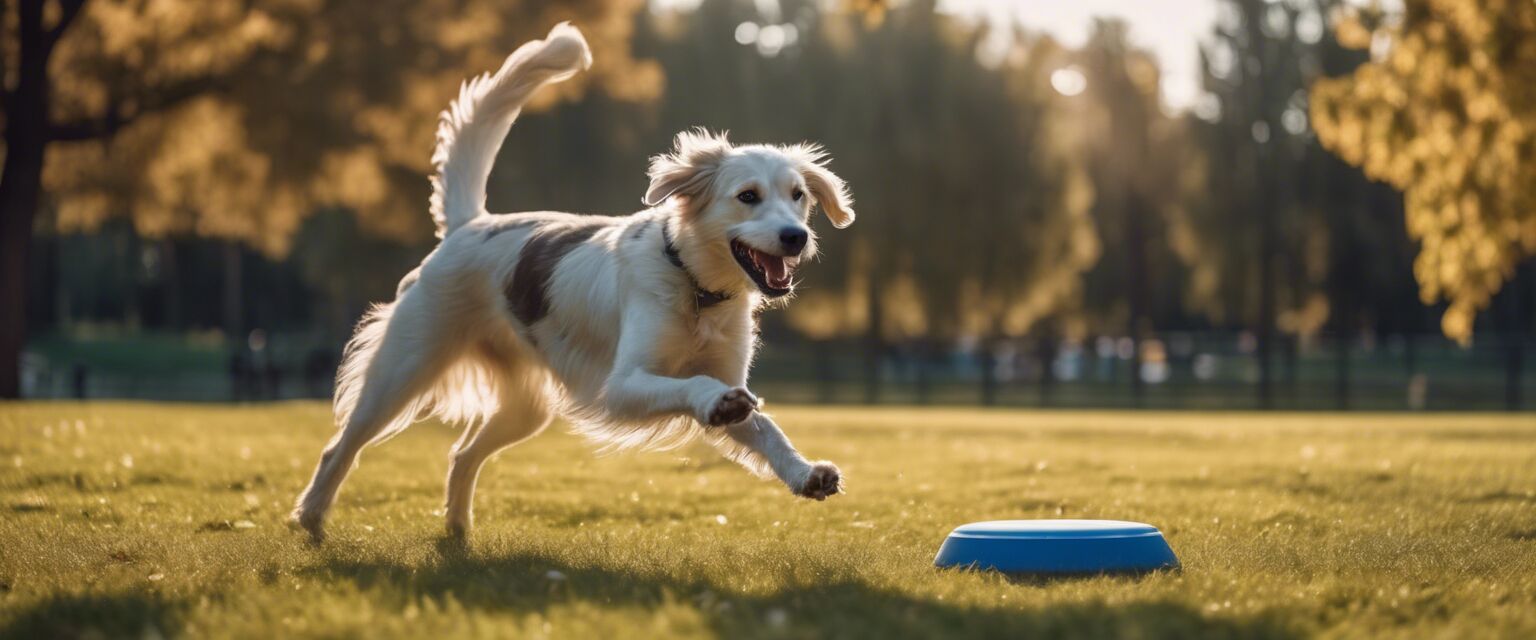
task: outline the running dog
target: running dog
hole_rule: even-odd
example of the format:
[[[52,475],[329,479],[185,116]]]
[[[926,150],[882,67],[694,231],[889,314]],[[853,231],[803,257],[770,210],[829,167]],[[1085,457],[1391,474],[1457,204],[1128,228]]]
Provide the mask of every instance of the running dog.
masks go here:
[[[496,153],[522,107],[541,86],[568,78],[591,65],[590,49],[578,29],[560,23],[546,38],[517,48],[499,70],[468,81],[441,118],[436,139],[430,208],[442,243],[400,282],[394,302],[376,306],[360,321],[338,372],[334,411],[338,427],[292,514],[292,522],[322,541],[325,516],[361,451],[428,417],[468,425],[452,450],[445,509],[449,535],[464,536],[472,525],[472,496],[482,464],[497,451],[535,436],[559,413],[579,433],[609,448],[673,446],[700,435],[757,475],[777,477],[796,495],[821,501],[843,490],[837,466],[803,458],[745,385],[756,345],[756,311],[793,293],[795,268],[817,251],[808,217],[817,205],[838,229],[854,221],[851,196],[843,181],[826,168],[826,154],[815,144],[734,146],[723,136],[696,129],[679,134],[671,151],[651,159],[644,211],[621,217],[542,212],[490,215],[484,209],[488,175]]]

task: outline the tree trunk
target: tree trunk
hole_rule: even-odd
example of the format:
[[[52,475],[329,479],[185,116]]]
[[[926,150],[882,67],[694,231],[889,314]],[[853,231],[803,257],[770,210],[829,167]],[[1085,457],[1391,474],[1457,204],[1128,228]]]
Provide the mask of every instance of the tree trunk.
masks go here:
[[[61,299],[61,269],[59,264],[62,240],[59,236],[34,237],[31,253],[35,256],[30,263],[41,270],[32,280],[37,289],[29,299],[30,310],[29,331],[50,330],[60,325],[64,305]],[[46,219],[43,224],[49,224]]]
[[[885,345],[882,334],[883,326],[883,302],[881,298],[879,280],[872,275],[870,279],[867,307],[868,325],[864,339],[864,404],[876,404],[880,402]]]
[[[1278,220],[1281,210],[1278,200],[1281,194],[1277,184],[1276,142],[1269,139],[1261,141],[1256,139],[1251,152],[1253,179],[1254,214],[1259,217],[1258,233],[1259,307],[1256,330],[1259,374],[1257,393],[1258,408],[1267,410],[1274,408],[1274,384],[1273,357],[1277,310],[1276,253],[1279,232]],[[1259,46],[1254,60],[1259,66],[1250,73],[1248,98],[1254,101],[1248,110],[1272,132],[1276,131],[1280,109],[1276,105],[1267,73],[1277,62],[1270,47]],[[1244,22],[1244,28],[1250,43],[1262,43],[1268,40],[1259,23],[1250,20]]]
[[[997,404],[998,382],[996,376],[997,362],[996,357],[997,341],[995,337],[988,336],[979,343],[977,360],[981,376],[980,399],[982,405],[991,406]]]
[[[42,2],[21,2],[18,12],[19,58],[17,84],[10,94],[5,132],[6,150],[4,166],[0,173],[0,309],[5,309],[0,315],[0,398],[20,398],[21,355],[25,342],[27,266],[32,242],[32,230],[39,203],[47,138],[48,91],[47,60],[52,48],[49,34],[42,29]]]
[[[817,384],[817,402],[821,404],[831,404],[835,399],[835,375],[833,359],[834,345],[830,339],[814,346],[814,356]]]
[[[1524,367],[1525,336],[1530,316],[1528,309],[1527,289],[1520,280],[1512,278],[1506,286],[1509,290],[1505,293],[1507,324],[1502,333],[1501,340],[1504,344],[1505,364],[1505,409],[1512,412],[1521,410],[1523,404],[1522,391],[1522,375]],[[1515,276],[1522,275],[1517,269]]]
[[[1504,334],[1503,338],[1507,345],[1505,349],[1506,357],[1506,371],[1505,410],[1513,412],[1520,411],[1522,407],[1522,371],[1524,367],[1523,358],[1524,342],[1519,334],[1513,331],[1509,331]]]
[[[1259,249],[1260,295],[1257,334],[1257,354],[1259,370],[1259,378],[1257,391],[1259,408],[1267,410],[1273,408],[1273,357],[1274,319],[1276,312],[1276,289],[1273,254],[1275,230],[1275,214],[1265,196],[1259,204],[1259,215],[1261,216]],[[1261,176],[1258,183],[1267,186],[1268,179]],[[1259,173],[1264,172],[1262,160],[1259,164]],[[1268,190],[1261,188],[1260,194]]]
[[[1138,193],[1131,197],[1131,204],[1128,208],[1129,215],[1125,225],[1125,241],[1128,253],[1126,281],[1128,285],[1129,314],[1126,333],[1133,341],[1132,355],[1129,364],[1133,406],[1137,408],[1144,408],[1145,382],[1142,376],[1142,345],[1147,336],[1143,319],[1148,313],[1148,286],[1147,241],[1143,218],[1149,213]]]
[[[31,247],[33,220],[37,206],[41,182],[42,144],[17,139],[31,136],[9,134],[26,127],[11,119],[7,128],[7,152],[4,169],[0,176],[0,307],[6,310],[0,314],[0,398],[12,399],[20,397],[20,377],[21,355],[25,340],[27,266]]]
[[[914,372],[916,384],[915,393],[917,404],[925,404],[931,403],[932,381],[932,371],[936,358],[934,354],[936,350],[933,339],[927,336],[918,338],[915,342],[916,347],[914,356],[915,368]]]
[[[1335,336],[1336,356],[1335,387],[1336,405],[1338,410],[1347,410],[1351,407],[1350,396],[1351,387],[1350,382],[1350,360],[1351,334],[1347,328],[1341,327]]]
[[[233,240],[225,242],[223,254],[224,261],[222,301],[224,330],[227,338],[241,345],[246,339],[243,322],[244,318],[242,283],[242,263],[240,246]]]
[[[1048,407],[1052,406],[1056,377],[1053,365],[1058,355],[1058,345],[1056,337],[1052,334],[1043,334],[1038,338],[1037,345],[1038,358],[1041,368],[1039,383],[1039,406]]]
[[[169,237],[162,240],[160,244],[161,285],[162,293],[161,301],[164,306],[164,315],[162,321],[166,328],[174,332],[180,332],[187,329],[183,311],[182,282],[180,270],[180,262],[176,242]]]
[[[1350,258],[1340,262],[1336,273],[1331,276],[1334,280],[1332,295],[1332,306],[1337,319],[1334,323],[1336,355],[1335,368],[1335,399],[1338,410],[1351,409],[1352,379],[1350,353],[1354,338],[1360,326],[1356,313],[1358,302],[1355,297],[1363,284],[1355,275],[1359,270],[1352,253]]]

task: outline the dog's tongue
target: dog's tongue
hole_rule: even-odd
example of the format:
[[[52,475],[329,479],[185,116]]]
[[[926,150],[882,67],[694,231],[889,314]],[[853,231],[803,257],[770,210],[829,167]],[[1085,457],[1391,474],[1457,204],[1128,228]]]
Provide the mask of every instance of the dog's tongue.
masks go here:
[[[760,253],[759,258],[768,284],[773,287],[782,289],[790,287],[790,272],[786,265],[784,258],[767,254]]]

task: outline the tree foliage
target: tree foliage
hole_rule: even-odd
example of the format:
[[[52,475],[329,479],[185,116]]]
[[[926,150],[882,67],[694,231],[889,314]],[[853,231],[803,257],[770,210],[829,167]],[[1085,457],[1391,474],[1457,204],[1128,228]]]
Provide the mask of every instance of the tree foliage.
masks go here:
[[[597,66],[579,82],[564,84],[534,108],[595,86],[605,95],[634,102],[654,99],[661,86],[658,67],[630,56],[629,41],[639,0],[564,3],[471,1],[341,0],[318,2],[296,0],[90,0],[53,57],[54,112],[74,126],[85,143],[60,145],[49,158],[45,184],[57,204],[59,225],[65,229],[90,228],[111,216],[127,215],[145,235],[190,234],[239,240],[273,254],[284,253],[304,217],[329,207],[355,211],[369,231],[400,239],[415,239],[425,227],[426,174],[436,118],[463,78],[498,65],[507,52],[559,20],[578,20],[597,53]],[[175,108],[149,111],[144,106],[177,98]]]
[[[821,233],[822,256],[787,313],[793,327],[814,338],[868,334],[887,340],[1022,335],[1076,297],[1082,273],[1098,256],[1084,185],[1050,131],[1059,105],[1046,80],[1055,61],[1044,43],[1020,39],[1017,54],[995,65],[980,64],[976,52],[986,28],[935,12],[932,2],[915,2],[872,14],[820,10],[811,2],[782,2],[778,11],[766,11],[756,2],[715,2],[659,21],[653,41],[643,48],[668,70],[667,92],[660,101],[650,151],[663,148],[670,133],[692,125],[731,130],[732,140],[778,142],[813,140],[824,144],[834,157],[832,168],[850,182],[863,214],[851,229]],[[735,33],[741,25],[795,29],[796,42],[778,51],[736,41]]]
[[[1153,54],[1135,46],[1126,22],[1097,19],[1086,44],[1061,62],[1086,76],[1086,88],[1081,95],[1063,102],[1062,117],[1071,157],[1082,166],[1094,201],[1090,210],[1102,251],[1086,275],[1086,298],[1078,305],[1094,332],[1143,337],[1151,332],[1156,307],[1165,313],[1178,304],[1178,297],[1158,294],[1174,290],[1167,277],[1173,264],[1166,239],[1166,223],[1180,205],[1180,185],[1190,167],[1181,160],[1185,150],[1177,123],[1163,112],[1159,70]]]
[[[339,332],[366,301],[384,295],[431,243],[426,176],[436,117],[464,77],[496,67],[506,53],[559,20],[575,20],[596,49],[596,68],[541,95],[501,150],[486,194],[492,211],[556,209],[627,214],[640,206],[645,160],[688,126],[725,130],[738,142],[822,142],[854,189],[863,216],[852,229],[822,233],[822,252],[788,313],[767,315],[766,333],[790,329],[817,340],[863,335],[876,352],[892,347],[935,357],[953,346],[1033,334],[1138,336],[1205,326],[1257,330],[1265,354],[1275,333],[1411,331],[1421,322],[1398,195],[1343,161],[1409,191],[1408,229],[1424,245],[1416,268],[1426,301],[1451,300],[1445,331],[1464,338],[1474,315],[1522,257],[1536,252],[1533,4],[1526,2],[1417,0],[1395,20],[1369,11],[1336,24],[1327,17],[1346,0],[1218,0],[1222,17],[1204,49],[1209,113],[1181,118],[1162,104],[1158,63],[1124,24],[1102,21],[1082,47],[1068,47],[1012,23],[973,21],[922,0],[907,3],[721,0],[696,4],[611,0],[24,0],[4,4],[4,35],[27,31],[46,40],[51,99],[33,148],[47,147],[46,172],[9,170],[25,155],[7,147],[6,170],[48,188],[16,224],[90,234],[110,220],[112,233],[150,237],[144,252],[184,252],[173,264],[232,274],[224,283],[239,283],[238,259],[266,260],[304,283],[288,327],[324,316]],[[8,248],[0,260],[0,307],[15,298],[27,260]],[[21,47],[9,36],[0,45],[9,99],[20,95]],[[1080,73],[1078,90],[1061,90],[1052,79],[1061,71]],[[15,359],[20,340],[0,341],[0,359]],[[30,283],[34,289],[62,289],[44,272]],[[205,326],[211,314],[169,314]],[[251,327],[267,323],[235,308]],[[200,289],[188,298],[219,299]]]
[[[1464,341],[1470,339],[1476,315],[1509,278],[1520,261],[1536,253],[1536,71],[1536,4],[1526,0],[1408,0],[1399,15],[1367,10],[1347,17],[1338,30],[1341,44],[1372,50],[1372,61],[1345,77],[1317,81],[1312,90],[1311,113],[1319,138],[1331,150],[1370,175],[1404,190],[1408,231],[1421,245],[1414,269],[1424,302],[1449,301],[1441,326],[1446,335]]]

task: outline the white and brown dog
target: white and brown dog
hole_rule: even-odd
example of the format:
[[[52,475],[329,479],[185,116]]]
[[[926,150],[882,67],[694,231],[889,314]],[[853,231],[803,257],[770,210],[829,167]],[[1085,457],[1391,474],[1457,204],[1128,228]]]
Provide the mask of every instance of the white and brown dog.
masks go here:
[[[802,457],[745,387],[756,344],[755,311],[793,291],[795,266],[816,251],[808,216],[819,204],[836,228],[854,220],[849,194],[817,146],[733,146],[723,137],[696,130],[678,135],[672,152],[652,158],[645,210],[622,218],[545,212],[490,215],[484,210],[486,181],[495,155],[521,108],[540,86],[567,78],[591,64],[590,50],[578,29],[561,23],[544,40],[524,44],[497,71],[466,82],[438,128],[431,208],[442,244],[399,284],[395,301],[377,306],[360,322],[340,368],[334,408],[339,430],[324,451],[314,477],[297,502],[292,521],[321,540],[324,518],[361,450],[428,416],[468,425],[452,451],[446,502],[447,530],[461,536],[471,525],[471,503],[478,473],[488,456],[538,433],[559,412],[579,433],[610,447],[666,447],[702,435],[728,456],[759,475],[773,474],[798,495],[819,500],[842,491],[838,467]]]

